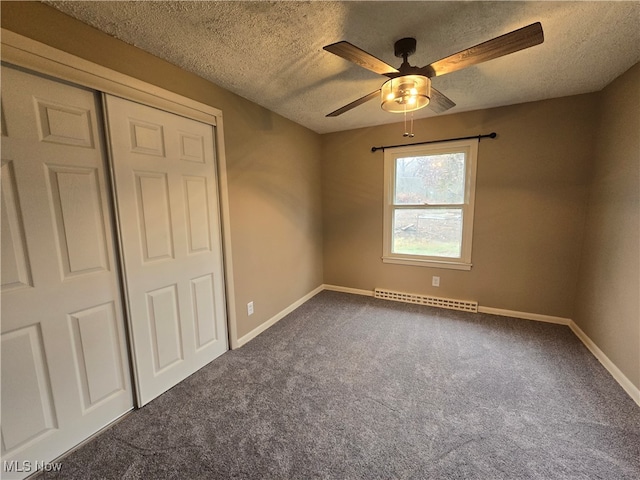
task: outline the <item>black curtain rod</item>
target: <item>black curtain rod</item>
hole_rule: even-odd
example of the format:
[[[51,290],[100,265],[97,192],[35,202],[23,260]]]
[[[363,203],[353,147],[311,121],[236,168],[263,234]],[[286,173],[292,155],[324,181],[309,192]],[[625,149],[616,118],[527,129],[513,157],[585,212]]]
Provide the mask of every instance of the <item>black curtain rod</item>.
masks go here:
[[[496,138],[497,134],[494,132],[488,134],[473,136],[462,137],[439,140],[426,141],[413,143],[409,144],[384,146],[376,147],[375,146],[371,148],[372,153],[378,150],[382,150],[401,147],[419,145],[435,143],[455,141],[462,140],[473,139],[492,138]]]

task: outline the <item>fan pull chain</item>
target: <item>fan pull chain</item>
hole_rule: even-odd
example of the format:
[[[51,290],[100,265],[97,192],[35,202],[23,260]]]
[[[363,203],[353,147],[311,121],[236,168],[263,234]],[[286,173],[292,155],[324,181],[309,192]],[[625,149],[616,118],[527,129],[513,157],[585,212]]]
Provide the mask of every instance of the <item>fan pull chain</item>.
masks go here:
[[[403,137],[407,137],[412,138],[414,137],[413,126],[413,112],[414,111],[410,112],[410,131],[407,131],[407,115],[406,106],[405,104],[404,115],[404,129],[405,133],[403,133]]]
[[[411,124],[409,137],[412,138],[414,137],[414,133],[413,122],[414,119],[413,114],[413,110],[410,115],[410,122]]]

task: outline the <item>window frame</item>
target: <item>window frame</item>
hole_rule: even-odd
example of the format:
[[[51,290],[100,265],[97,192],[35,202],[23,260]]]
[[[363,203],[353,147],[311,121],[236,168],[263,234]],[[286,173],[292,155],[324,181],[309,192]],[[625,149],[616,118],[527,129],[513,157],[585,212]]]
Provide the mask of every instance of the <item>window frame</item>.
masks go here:
[[[478,147],[479,141],[476,137],[472,139],[407,146],[384,150],[384,189],[383,252],[382,261],[386,263],[463,270],[471,270],[472,266],[471,259],[475,202]],[[426,205],[422,204],[394,204],[395,190],[396,159],[400,158],[424,156],[465,152],[465,195],[463,204]],[[433,209],[462,208],[462,241],[460,257],[431,256],[396,253],[392,252],[394,215],[395,211],[399,209]]]

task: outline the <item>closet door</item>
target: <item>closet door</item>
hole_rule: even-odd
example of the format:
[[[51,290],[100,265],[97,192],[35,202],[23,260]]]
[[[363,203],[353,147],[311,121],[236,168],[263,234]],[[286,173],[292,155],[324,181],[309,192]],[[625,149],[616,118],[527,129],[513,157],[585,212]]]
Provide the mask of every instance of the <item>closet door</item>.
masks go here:
[[[114,250],[104,166],[104,160],[95,93],[2,66],[1,258],[2,262],[1,291],[1,384],[2,478],[22,478],[76,445],[133,407],[124,325]]]
[[[188,376],[227,350],[226,318],[213,130],[212,126],[105,94],[109,133],[125,272],[127,299],[134,346],[137,389],[140,405],[146,403]]]

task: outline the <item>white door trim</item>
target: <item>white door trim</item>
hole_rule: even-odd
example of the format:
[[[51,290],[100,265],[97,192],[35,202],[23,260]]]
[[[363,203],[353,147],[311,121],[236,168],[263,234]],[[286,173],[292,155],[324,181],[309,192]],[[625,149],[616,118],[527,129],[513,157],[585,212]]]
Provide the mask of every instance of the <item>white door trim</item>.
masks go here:
[[[223,253],[229,344],[232,349],[239,347],[237,331],[231,242],[229,196],[222,111],[216,108],[102,66],[3,28],[0,32],[1,54],[2,61],[102,92],[114,95],[206,123],[214,126],[219,185],[223,243]]]
[[[122,97],[201,121],[216,126],[218,119],[222,117],[222,111],[210,106],[110,69],[2,28],[1,32],[2,60],[16,65],[43,73],[100,91]]]

